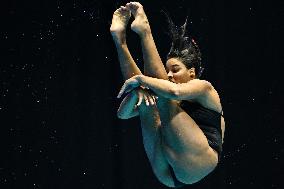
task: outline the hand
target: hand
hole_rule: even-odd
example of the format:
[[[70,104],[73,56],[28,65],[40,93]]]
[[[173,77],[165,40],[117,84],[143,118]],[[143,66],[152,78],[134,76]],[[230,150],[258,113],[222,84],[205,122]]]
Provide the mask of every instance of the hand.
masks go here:
[[[138,101],[136,105],[136,106],[140,106],[144,98],[145,101],[145,103],[147,106],[151,105],[155,105],[156,103],[156,101],[157,97],[149,91],[146,90],[142,88],[139,88],[135,90],[135,92],[138,97]]]
[[[139,81],[137,79],[138,76],[137,75],[130,78],[131,79],[126,80],[119,93],[118,94],[117,98],[119,98],[125,93],[129,92],[140,85]]]

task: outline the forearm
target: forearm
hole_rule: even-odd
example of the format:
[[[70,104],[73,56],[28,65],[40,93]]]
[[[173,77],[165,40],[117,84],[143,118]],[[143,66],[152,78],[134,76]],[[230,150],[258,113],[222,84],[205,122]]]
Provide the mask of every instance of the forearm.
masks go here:
[[[139,115],[139,113],[135,106],[137,102],[138,98],[134,91],[130,93],[123,99],[123,100],[120,105],[119,110],[118,108],[117,114],[118,118],[123,119],[128,119],[135,116]]]
[[[140,76],[137,76],[137,79],[140,84],[141,85],[150,89],[156,94],[165,98],[173,99],[175,97],[176,85],[178,85],[167,80],[159,79],[142,75],[138,75]]]

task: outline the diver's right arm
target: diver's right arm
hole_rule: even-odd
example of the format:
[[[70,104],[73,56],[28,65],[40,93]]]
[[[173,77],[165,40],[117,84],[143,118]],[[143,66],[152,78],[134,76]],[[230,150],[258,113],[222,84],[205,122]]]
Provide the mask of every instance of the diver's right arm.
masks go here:
[[[120,105],[119,110],[118,108],[117,114],[118,118],[123,119],[128,119],[139,115],[139,113],[138,109],[136,105],[138,101],[138,96],[136,91],[134,90],[128,94],[123,100]]]

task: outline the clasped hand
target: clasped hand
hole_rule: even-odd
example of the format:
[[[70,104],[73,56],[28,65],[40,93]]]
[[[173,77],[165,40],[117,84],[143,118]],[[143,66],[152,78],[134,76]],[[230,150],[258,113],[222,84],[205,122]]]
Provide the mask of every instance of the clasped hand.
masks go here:
[[[153,94],[148,90],[142,87],[143,88],[138,88],[134,91],[138,97],[138,101],[136,105],[136,107],[141,105],[141,104],[143,101],[144,98],[145,103],[147,106],[151,105],[155,105],[156,103],[156,101],[158,97]]]
[[[138,98],[138,102],[137,102],[136,106],[140,106],[143,100],[144,99],[147,106],[156,104],[156,100],[158,97],[152,94],[150,91],[146,90],[147,88],[140,86],[140,84],[137,78],[140,76],[136,75],[126,80],[121,89],[119,93],[118,94],[117,98],[119,98],[125,93],[127,93],[135,89],[136,94],[137,94]],[[134,88],[138,88],[136,89]]]
[[[140,85],[139,81],[137,79],[138,75],[137,75],[135,76],[134,76],[126,80],[123,85],[119,93],[118,94],[117,98],[119,98],[125,93],[127,93],[131,91],[135,88],[139,87]]]

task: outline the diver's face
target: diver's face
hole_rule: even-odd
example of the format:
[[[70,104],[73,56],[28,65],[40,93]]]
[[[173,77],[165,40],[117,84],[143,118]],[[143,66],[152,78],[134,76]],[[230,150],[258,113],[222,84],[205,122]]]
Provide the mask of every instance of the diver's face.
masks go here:
[[[171,82],[178,83],[185,83],[195,78],[195,72],[194,68],[188,69],[186,67],[179,59],[175,58],[171,58],[167,60],[166,65],[167,72],[168,78]]]

